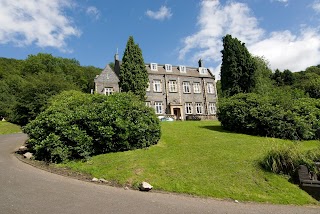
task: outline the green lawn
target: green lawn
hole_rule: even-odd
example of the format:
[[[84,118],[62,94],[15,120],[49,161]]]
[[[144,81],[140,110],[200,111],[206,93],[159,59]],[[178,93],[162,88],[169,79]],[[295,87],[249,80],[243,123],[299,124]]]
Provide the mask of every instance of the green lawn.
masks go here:
[[[20,126],[12,124],[8,122],[4,121],[0,121],[0,134],[8,134],[17,133],[21,132],[21,130]]]
[[[86,162],[71,162],[64,165],[76,170],[88,173],[95,177],[117,182],[122,185],[136,186],[141,181],[151,182],[155,189],[201,196],[248,201],[268,202],[282,204],[313,204],[317,202],[306,193],[290,182],[284,177],[263,171],[258,165],[258,161],[272,147],[293,143],[284,140],[252,136],[225,132],[217,121],[210,121],[178,122],[162,122],[162,137],[158,144],[147,149],[107,154],[96,156]],[[309,149],[320,146],[320,141],[301,142],[303,149]]]

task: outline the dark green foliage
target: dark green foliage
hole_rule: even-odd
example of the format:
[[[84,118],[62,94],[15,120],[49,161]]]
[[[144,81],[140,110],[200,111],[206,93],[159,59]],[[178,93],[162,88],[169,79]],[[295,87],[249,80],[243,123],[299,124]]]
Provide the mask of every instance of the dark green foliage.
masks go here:
[[[298,80],[295,84],[294,87],[297,88],[304,90],[310,97],[319,99],[320,97],[320,75],[316,74],[318,73],[308,72],[301,72],[300,74],[296,75]],[[309,70],[308,68],[307,70]]]
[[[144,148],[157,143],[160,138],[160,124],[153,110],[145,106],[145,104],[132,94],[128,93],[117,93],[111,96],[84,94],[80,92],[72,91],[68,91],[56,96],[51,100],[50,105],[46,110],[39,114],[37,118],[25,126],[24,131],[29,135],[30,139],[28,142],[34,151],[36,159],[45,160],[51,162],[59,162],[76,158],[83,158],[94,155],[110,152],[124,151],[133,149]]]
[[[264,158],[260,161],[260,165],[266,170],[279,174],[286,174],[294,177],[300,165],[304,165],[308,166],[309,170],[314,173],[319,173],[314,163],[320,161],[320,149],[315,149],[307,151],[303,151],[297,146],[287,146],[285,147],[281,147],[270,150]]]
[[[237,132],[256,135],[274,137],[287,139],[300,140],[320,139],[320,100],[309,98],[302,98],[298,99],[288,98],[290,103],[286,102],[283,104],[281,99],[276,99],[273,97],[261,96],[257,94],[239,94],[232,97],[220,100],[218,111],[218,118],[224,128],[225,129]]]
[[[124,54],[122,60],[119,77],[120,81],[119,84],[121,91],[126,92],[132,92],[138,96],[139,96],[141,100],[145,100],[147,84],[148,82],[148,76],[141,50],[137,43],[136,45],[132,36],[130,36],[128,40]]]
[[[46,107],[48,100],[51,96],[55,95],[65,90],[70,90],[75,89],[80,90],[74,83],[69,81],[65,80],[64,76],[45,72],[41,72],[33,75],[29,75],[24,79],[25,83],[21,85],[21,91],[17,97],[17,102],[14,108],[14,115],[10,119],[18,124],[27,124],[31,120],[35,119],[38,114]]]
[[[281,71],[277,69],[276,68],[275,73],[272,74],[271,79],[274,80],[276,86],[290,86],[294,84],[295,82],[295,77],[293,73],[289,70],[287,69],[282,72],[279,72]]]
[[[272,76],[272,72],[270,68],[268,67],[268,63],[264,58],[260,57],[253,57],[256,67],[256,70],[254,74],[255,82],[255,86],[253,90],[254,93],[257,93],[263,95],[270,94],[273,88],[273,84],[271,79],[269,78]]]
[[[53,56],[49,54],[40,53],[36,55],[31,55],[25,60],[19,60],[0,58],[0,116],[4,116],[9,121],[23,125],[37,116],[46,106],[48,98],[65,90],[75,89],[90,93],[89,92],[94,88],[94,77],[101,72],[101,69],[90,66],[85,67],[80,66],[79,62],[74,59],[67,59]]]
[[[256,65],[252,57],[247,49],[244,44],[236,38],[234,38],[230,35],[226,35],[223,39],[223,50],[221,51],[222,55],[221,76],[221,87],[222,93],[227,96],[231,96],[238,93],[247,93],[252,92],[256,84],[254,74],[256,69]]]

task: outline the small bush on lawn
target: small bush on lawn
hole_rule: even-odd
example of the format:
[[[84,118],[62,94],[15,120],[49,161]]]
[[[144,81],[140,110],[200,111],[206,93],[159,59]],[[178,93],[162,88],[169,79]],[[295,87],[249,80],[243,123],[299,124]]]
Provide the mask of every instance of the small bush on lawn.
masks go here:
[[[314,162],[318,162],[320,159],[320,149],[310,150],[306,152],[302,150],[298,146],[294,145],[295,146],[288,146],[280,148],[275,148],[269,151],[265,157],[260,161],[261,166],[266,170],[279,174],[284,174],[289,175],[294,177],[299,166],[300,165],[306,165],[312,173],[319,173],[316,166]]]
[[[218,111],[218,118],[224,129],[249,134],[296,140],[303,140],[320,139],[320,100],[309,98],[302,98],[294,100],[291,100],[292,104],[284,106],[272,97],[266,97],[252,93],[250,94],[238,94],[234,96],[220,100]]]
[[[34,120],[25,126],[24,132],[28,134],[30,138],[28,142],[34,152],[37,159],[44,160],[50,162],[60,162],[72,159],[85,158],[89,156],[98,154],[144,148],[157,143],[160,138],[160,126],[159,121],[152,109],[148,107],[135,96],[129,93],[117,93],[110,96],[86,94],[74,91],[68,91],[56,96],[50,101],[51,105]]]

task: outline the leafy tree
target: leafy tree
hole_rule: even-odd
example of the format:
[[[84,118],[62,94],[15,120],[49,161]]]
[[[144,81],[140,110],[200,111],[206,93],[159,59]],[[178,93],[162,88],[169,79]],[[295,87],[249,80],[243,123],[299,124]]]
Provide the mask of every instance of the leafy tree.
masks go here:
[[[305,71],[307,73],[314,73],[320,75],[320,65],[316,65],[318,66],[312,66],[308,67]]]
[[[280,86],[290,86],[294,84],[295,82],[295,76],[291,71],[287,69],[282,72],[278,69],[277,70],[276,68],[275,73],[272,74],[271,79],[273,79],[275,83],[275,85]]]
[[[272,73],[271,69],[268,66],[268,62],[263,57],[259,57],[255,56],[257,57],[253,57],[253,59],[256,65],[256,70],[254,75],[255,81],[256,84],[254,89],[253,92],[256,93],[263,95],[269,94],[272,93],[273,84],[271,79]]]
[[[119,79],[120,79],[119,86],[123,92],[128,92],[130,91],[139,96],[141,100],[145,100],[146,95],[146,91],[148,80],[148,76],[143,57],[142,56],[142,52],[137,43],[136,45],[132,36],[130,36],[127,42],[126,48],[123,56],[120,70]]]
[[[279,69],[276,69],[274,73],[271,78],[272,79],[275,81],[275,85],[278,86],[283,86],[284,84],[281,73]]]
[[[290,70],[286,69],[282,74],[282,78],[285,85],[293,85],[294,83],[294,76],[292,72]]]
[[[6,75],[5,79],[0,80],[0,116],[4,116],[7,120],[12,121],[11,119],[14,117],[14,108],[17,103],[17,99],[18,95],[22,92],[22,87],[25,82],[25,81],[21,76],[17,74],[12,74],[14,75]]]
[[[94,77],[101,72],[101,69],[90,66],[85,67],[80,65],[78,61],[74,59],[70,59],[52,56],[51,54],[40,53],[36,55],[29,55],[26,60],[20,60],[0,58],[0,101],[0,116],[3,116],[10,121],[24,125],[29,121],[35,118],[45,107],[49,98],[54,95],[66,90],[74,89],[89,93],[94,87]]]
[[[14,114],[11,119],[14,122],[21,125],[25,125],[31,120],[35,119],[38,114],[45,108],[50,97],[59,93],[65,90],[70,90],[75,89],[79,90],[77,86],[71,82],[65,80],[63,75],[54,74],[45,72],[42,72],[37,74],[29,75],[25,78],[25,82],[21,86],[21,92],[17,96],[17,102],[14,108]]]
[[[231,96],[238,93],[248,93],[252,91],[256,85],[255,78],[254,74],[256,69],[256,65],[251,55],[243,43],[236,38],[234,38],[230,35],[226,35],[223,39],[223,50],[221,51],[222,55],[221,76],[221,86],[222,92],[228,96]]]

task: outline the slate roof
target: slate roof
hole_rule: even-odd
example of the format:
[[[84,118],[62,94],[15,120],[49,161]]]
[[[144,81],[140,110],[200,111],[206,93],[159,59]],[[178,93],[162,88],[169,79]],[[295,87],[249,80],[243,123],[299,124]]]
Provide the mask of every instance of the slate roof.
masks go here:
[[[209,69],[207,69],[207,74],[200,74],[199,72],[199,68],[195,67],[187,67],[186,65],[186,72],[184,73],[180,72],[179,67],[180,66],[176,66],[172,65],[172,71],[170,72],[166,71],[165,66],[165,65],[158,64],[158,70],[156,71],[151,70],[151,63],[147,64],[146,63],[147,72],[150,74],[157,74],[176,75],[190,77],[200,77],[215,78],[215,77]]]

